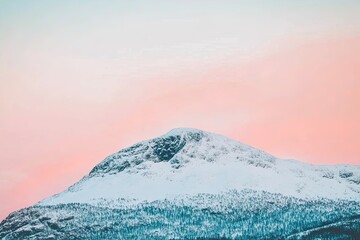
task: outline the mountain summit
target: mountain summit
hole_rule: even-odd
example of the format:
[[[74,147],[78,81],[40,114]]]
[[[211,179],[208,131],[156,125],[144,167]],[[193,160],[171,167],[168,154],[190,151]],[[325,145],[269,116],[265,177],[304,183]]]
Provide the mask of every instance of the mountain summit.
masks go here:
[[[300,238],[308,236],[332,236],[328,226],[339,229],[349,236],[360,234],[360,166],[345,165],[317,166],[292,160],[282,160],[255,148],[235,141],[220,135],[194,129],[179,128],[173,130],[162,136],[142,142],[121,150],[107,157],[92,169],[89,174],[63,192],[45,199],[34,206],[11,214],[0,225],[0,237],[7,239],[25,238],[48,239],[90,238],[88,239],[121,238],[214,238],[221,237],[237,239],[242,238]],[[347,231],[347,225],[356,226]]]
[[[108,157],[98,165],[90,172],[90,176],[97,176],[107,174],[112,174],[135,168],[139,169],[143,169],[144,165],[152,163],[168,162],[168,165],[175,169],[183,167],[187,164],[194,161],[204,161],[208,162],[221,161],[226,161],[226,156],[230,153],[235,153],[237,158],[255,159],[259,162],[264,160],[271,161],[273,157],[265,153],[245,145],[238,143],[219,135],[209,133],[195,129],[179,128],[172,130],[168,133],[160,137],[147,141],[142,142],[120,151]]]

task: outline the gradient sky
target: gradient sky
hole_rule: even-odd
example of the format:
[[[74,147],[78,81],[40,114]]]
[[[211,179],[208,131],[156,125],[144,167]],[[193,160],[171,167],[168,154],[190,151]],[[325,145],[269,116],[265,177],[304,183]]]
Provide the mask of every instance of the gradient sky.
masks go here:
[[[360,4],[359,0],[245,1],[207,0],[185,1],[89,1],[0,0],[0,219],[15,210],[35,203],[45,197],[63,190],[89,172],[91,168],[109,154],[139,141],[160,135],[176,127],[192,127],[222,134],[264,150],[280,158],[292,158],[315,164],[360,164]]]

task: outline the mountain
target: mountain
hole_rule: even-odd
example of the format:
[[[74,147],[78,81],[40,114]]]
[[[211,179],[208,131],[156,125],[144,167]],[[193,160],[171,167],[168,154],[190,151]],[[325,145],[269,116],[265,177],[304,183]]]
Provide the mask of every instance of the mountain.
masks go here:
[[[210,133],[195,129],[174,129],[165,135],[133,145],[109,156],[93,168],[90,173],[65,191],[43,200],[33,206],[10,214],[0,225],[0,237],[6,239],[175,239],[250,239],[314,239],[318,238],[343,239],[360,239],[360,166],[349,165],[317,166],[292,160],[282,160],[255,148],[232,140],[220,135]]]

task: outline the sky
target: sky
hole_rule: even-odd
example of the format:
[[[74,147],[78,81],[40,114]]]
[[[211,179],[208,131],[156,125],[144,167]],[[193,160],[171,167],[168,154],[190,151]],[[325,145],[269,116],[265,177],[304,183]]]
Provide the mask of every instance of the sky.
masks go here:
[[[98,163],[112,153],[140,141],[158,136],[178,127],[191,127],[221,134],[261,149],[280,158],[295,159],[314,164],[360,164],[360,2],[356,0],[267,0],[259,1],[255,0],[137,1],[89,1],[0,0],[0,220],[11,212],[31,205],[51,195],[62,191],[85,175]]]

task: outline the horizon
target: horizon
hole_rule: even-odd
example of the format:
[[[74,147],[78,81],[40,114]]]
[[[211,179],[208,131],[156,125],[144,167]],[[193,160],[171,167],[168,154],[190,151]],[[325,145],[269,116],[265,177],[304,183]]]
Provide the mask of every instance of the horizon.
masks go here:
[[[31,205],[44,198],[62,191],[85,175],[109,154],[146,139],[150,139],[178,126],[185,126],[219,134],[249,145],[282,159],[294,159],[315,165],[360,164],[360,80],[360,2],[352,0],[288,1],[183,1],[111,1],[40,1],[6,0],[0,2],[0,158],[2,167],[0,171],[0,220],[14,211]]]

